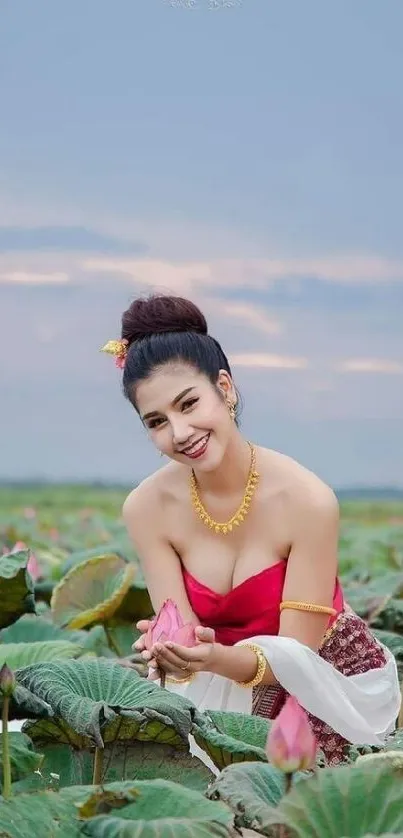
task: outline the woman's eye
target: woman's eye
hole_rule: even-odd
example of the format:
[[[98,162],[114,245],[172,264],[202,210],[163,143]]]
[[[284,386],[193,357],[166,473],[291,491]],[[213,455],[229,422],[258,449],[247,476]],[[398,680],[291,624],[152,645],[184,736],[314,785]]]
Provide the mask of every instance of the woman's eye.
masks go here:
[[[187,409],[195,404],[198,400],[198,398],[194,398],[186,401],[182,403],[182,408],[186,410]]]
[[[156,427],[161,424],[164,420],[161,418],[156,418],[158,419],[151,420],[149,423],[148,427],[151,429],[155,428]]]

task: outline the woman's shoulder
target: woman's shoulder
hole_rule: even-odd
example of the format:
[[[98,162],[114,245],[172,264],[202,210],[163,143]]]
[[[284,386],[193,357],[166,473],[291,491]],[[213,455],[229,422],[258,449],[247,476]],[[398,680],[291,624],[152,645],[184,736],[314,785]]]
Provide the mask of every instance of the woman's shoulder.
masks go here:
[[[183,482],[183,467],[177,463],[171,462],[155,472],[143,479],[128,495],[125,499],[122,507],[123,517],[137,517],[141,518],[144,515],[149,516],[155,514],[156,509],[160,508],[170,500],[174,500],[177,496],[181,485]]]
[[[266,448],[258,448],[263,474],[263,485],[272,493],[292,507],[306,509],[313,508],[338,509],[338,501],[335,493],[331,486],[309,468],[290,456],[275,450]]]

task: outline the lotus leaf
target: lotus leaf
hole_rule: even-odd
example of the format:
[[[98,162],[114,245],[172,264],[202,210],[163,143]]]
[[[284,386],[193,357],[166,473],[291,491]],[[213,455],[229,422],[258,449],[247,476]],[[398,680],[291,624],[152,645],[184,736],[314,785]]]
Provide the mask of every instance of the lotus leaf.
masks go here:
[[[31,774],[39,769],[43,761],[43,755],[34,751],[32,743],[29,737],[19,732],[8,732],[11,769],[11,777],[13,781],[17,781]],[[3,783],[3,733],[0,736],[0,787]]]
[[[313,777],[296,784],[280,802],[277,811],[298,838],[342,838],[359,838],[372,833],[380,836],[384,833],[401,834],[403,830],[403,815],[401,769],[395,768],[388,762],[382,761],[378,764],[362,761],[350,766],[322,769]]]
[[[82,829],[82,835],[92,838],[228,838],[235,835],[231,828],[219,823],[189,817],[185,818],[174,817],[148,821],[142,820],[125,820],[120,817],[109,817],[99,816],[87,822]]]
[[[112,798],[115,793],[119,815],[129,826],[147,822],[152,823],[156,813],[163,807],[164,818],[174,819],[183,817],[184,810],[189,821],[195,820],[200,821],[208,827],[218,824],[226,828],[227,832],[199,832],[189,833],[192,838],[204,838],[210,835],[220,838],[231,834],[229,831],[233,818],[229,809],[222,804],[209,801],[200,793],[187,789],[168,781],[154,780],[156,781],[116,783],[105,785],[102,790],[108,800],[110,810],[114,811],[111,805]],[[57,834],[58,838],[79,838],[96,818],[83,820],[80,816],[80,806],[85,814],[85,803],[94,796],[94,786],[72,786],[57,793],[50,791],[35,795],[23,793],[9,800],[6,805],[0,805],[0,834],[10,838],[25,838],[38,835],[38,828],[42,838],[53,838]],[[176,833],[167,832],[168,838],[176,838]],[[127,795],[127,806],[121,806],[125,802],[121,795]],[[139,802],[131,802],[136,794]],[[134,817],[139,820],[126,820],[126,813],[130,819]],[[133,813],[132,806],[137,807]]]
[[[105,743],[101,776],[103,783],[119,780],[133,779],[140,780],[169,779],[193,789],[204,792],[214,777],[205,764],[185,750],[174,745],[136,739],[119,739],[123,729],[117,727],[115,740]],[[74,735],[69,727],[58,720],[53,722],[49,720],[45,723],[39,722],[29,728],[38,747],[44,755],[43,773],[58,775],[60,787],[92,783],[94,770],[94,751],[87,750],[82,747],[82,738]]]
[[[60,659],[79,657],[82,653],[81,647],[68,641],[58,640],[50,641],[28,643],[11,643],[0,645],[0,667],[5,663],[13,670],[20,669],[27,666],[44,661],[50,661]]]
[[[112,795],[101,789],[92,796],[79,810],[80,816],[86,818],[83,825],[83,834],[95,838],[115,838],[137,836],[149,836],[149,838],[208,838],[212,836],[223,838],[232,835],[233,816],[228,807],[220,803],[213,803],[197,792],[185,788],[175,783],[162,780],[155,780],[147,782],[138,782],[133,788],[131,795],[133,799],[128,798],[126,806],[122,794],[116,795],[114,800]],[[95,814],[100,810],[102,815]],[[111,814],[103,814],[109,810]]]
[[[276,808],[285,792],[285,781],[284,774],[272,765],[252,762],[239,765],[232,765],[224,769],[216,780],[208,787],[207,796],[211,799],[218,799],[228,804],[234,813],[237,825],[247,828],[253,828],[262,834],[271,836],[274,832],[274,826],[283,822],[278,816]],[[305,775],[298,774],[297,779]]]
[[[197,713],[192,730],[193,735],[197,744],[206,751],[217,768],[222,769],[233,763],[248,761],[257,761],[267,762],[267,757],[263,745],[262,729],[269,730],[269,724],[263,719],[258,721],[256,717],[246,715],[239,719],[240,714],[232,713],[210,713],[203,714]],[[219,729],[214,722],[215,717],[217,721]]]
[[[35,613],[35,606],[33,580],[27,570],[27,565],[29,557],[29,551],[26,550],[0,556],[0,628],[4,628],[12,623],[25,613]]]
[[[59,640],[68,640],[72,642],[78,637],[83,638],[86,636],[86,632],[70,632],[56,626],[48,619],[43,616],[39,616],[32,614],[26,614],[21,617],[15,622],[0,632],[0,644],[13,643],[37,642]]]
[[[135,573],[135,566],[115,554],[95,557],[73,567],[54,589],[51,600],[51,609],[54,622],[59,626],[74,629],[88,628],[98,623],[104,624],[111,620],[122,602],[133,580]]]
[[[17,673],[18,683],[50,704],[55,716],[67,724],[76,735],[82,737],[82,747],[91,747],[91,743],[103,748],[104,741],[111,742],[119,736],[119,740],[151,740],[187,749],[189,736],[195,708],[192,703],[142,678],[135,672],[109,660],[96,658],[84,660],[42,663],[27,667]],[[34,741],[46,741],[43,721],[36,731],[33,727],[28,729]],[[66,738],[58,741],[70,741]]]

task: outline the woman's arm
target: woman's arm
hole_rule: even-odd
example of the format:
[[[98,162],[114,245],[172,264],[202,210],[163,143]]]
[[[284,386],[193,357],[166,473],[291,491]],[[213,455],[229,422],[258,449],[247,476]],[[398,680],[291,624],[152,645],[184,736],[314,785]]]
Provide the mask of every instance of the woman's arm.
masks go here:
[[[146,481],[130,493],[124,504],[122,512],[123,520],[139,559],[154,611],[156,615],[166,599],[170,598],[175,601],[184,621],[190,621],[197,625],[198,621],[190,605],[184,584],[180,561],[176,553],[164,536],[163,529],[163,512],[158,510],[158,497],[155,487],[151,481]]]

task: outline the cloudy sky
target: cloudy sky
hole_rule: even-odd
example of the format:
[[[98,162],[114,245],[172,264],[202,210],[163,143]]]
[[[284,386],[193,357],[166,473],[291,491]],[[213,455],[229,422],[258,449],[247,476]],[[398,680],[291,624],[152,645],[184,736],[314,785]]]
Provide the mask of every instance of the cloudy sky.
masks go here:
[[[403,486],[403,175],[402,0],[338,0],[337,4],[314,0],[181,0],[37,0],[33,3],[5,0],[0,9],[0,72],[2,127],[0,138],[0,307],[1,477],[98,478],[133,482],[161,465],[134,412],[121,396],[119,372],[98,347],[119,333],[121,312],[135,295],[154,290],[187,294],[203,306],[213,335],[223,342],[244,400],[243,429],[249,438],[294,456],[334,486],[384,483]]]

